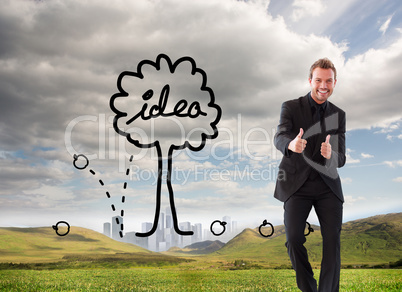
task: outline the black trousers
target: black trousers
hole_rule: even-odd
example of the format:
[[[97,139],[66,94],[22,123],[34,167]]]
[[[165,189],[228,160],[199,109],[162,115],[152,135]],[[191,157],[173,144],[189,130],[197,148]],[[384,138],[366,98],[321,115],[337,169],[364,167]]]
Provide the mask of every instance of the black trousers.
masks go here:
[[[284,220],[286,231],[287,240],[286,244],[291,262],[296,274],[297,285],[301,291],[306,292],[310,291],[317,292],[317,284],[310,264],[308,258],[307,249],[303,246],[306,240],[304,233],[306,221],[313,206],[319,220],[323,242],[323,253],[318,291],[329,292],[339,291],[340,267],[341,260],[340,253],[340,237],[342,222],[343,204],[324,182],[319,175],[312,179],[310,179],[293,195],[284,203]]]

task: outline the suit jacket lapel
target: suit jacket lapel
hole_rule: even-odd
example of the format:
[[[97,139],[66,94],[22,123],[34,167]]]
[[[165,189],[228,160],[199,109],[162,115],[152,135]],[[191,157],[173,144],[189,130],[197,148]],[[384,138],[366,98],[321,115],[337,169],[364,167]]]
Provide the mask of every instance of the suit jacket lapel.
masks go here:
[[[305,133],[313,124],[313,120],[312,113],[309,101],[308,102],[309,94],[308,94],[301,99],[302,109],[303,121],[304,121],[303,125],[304,125],[303,129]]]

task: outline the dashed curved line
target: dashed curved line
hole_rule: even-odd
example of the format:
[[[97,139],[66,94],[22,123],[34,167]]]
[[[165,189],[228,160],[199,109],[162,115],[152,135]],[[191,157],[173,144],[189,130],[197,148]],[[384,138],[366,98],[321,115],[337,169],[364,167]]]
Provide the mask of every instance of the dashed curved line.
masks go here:
[[[121,231],[119,233],[121,238],[123,238],[123,234],[124,226],[122,222],[120,225],[120,227]],[[130,172],[130,168],[127,168],[126,171],[126,176],[128,176]],[[122,218],[124,215],[124,209],[121,209],[120,214]],[[123,187],[123,189],[126,189],[127,187],[127,182],[124,182]],[[125,197],[123,194],[122,199],[122,203],[125,203]],[[131,155],[129,161],[132,162],[133,160],[133,155]],[[119,221],[117,217],[116,219],[116,223],[119,224]]]
[[[120,224],[120,227],[121,231],[119,233],[121,238],[123,238],[123,234],[124,226],[122,222],[121,225],[120,222],[120,221],[117,217],[116,219],[116,223],[119,225]],[[92,169],[89,170],[89,171],[92,175],[96,175],[96,172]],[[101,186],[104,186],[104,183],[102,179],[100,179],[98,180]],[[116,211],[115,205],[111,203],[111,207],[113,211]],[[130,168],[127,168],[126,171],[126,176],[128,176],[130,172]],[[111,196],[109,192],[107,190],[106,193],[107,198],[111,198]],[[121,217],[125,216],[124,215],[124,211],[122,208],[120,212]],[[125,190],[127,187],[127,182],[128,181],[124,182],[123,187]],[[78,159],[78,155],[74,155],[74,162]],[[134,157],[135,156],[131,155],[129,161],[132,162]],[[122,199],[122,203],[125,203],[125,197],[123,194]],[[83,168],[77,168],[79,169],[83,169],[88,165],[89,161],[87,159],[87,165]],[[86,158],[85,155],[84,158]],[[74,165],[76,168],[75,164]]]
[[[82,154],[78,155],[75,154],[74,157],[73,166],[80,170],[84,169],[88,166],[89,162],[89,161],[86,156]],[[77,167],[75,163],[78,159],[80,157],[84,157],[85,160],[86,158],[86,165],[83,167]],[[121,225],[120,222],[118,218],[116,218],[116,223],[119,225],[120,223],[120,227],[121,231],[118,233],[120,233],[120,237],[123,238],[123,231],[124,227],[122,222]],[[96,172],[92,169],[88,170],[92,175],[96,175]],[[103,180],[100,179],[98,180],[101,186],[105,186]],[[115,205],[111,203],[111,207],[113,211],[116,211]],[[106,191],[106,194],[107,198],[111,198],[109,191]],[[126,175],[129,175],[130,169],[129,167],[126,171]],[[124,210],[122,209],[120,213],[123,218],[124,215]],[[122,196],[122,203],[126,202],[125,201],[125,196]],[[133,155],[131,155],[130,158],[130,162],[134,161],[133,160]],[[124,184],[124,189],[126,189],[127,185],[127,181]],[[57,229],[56,232],[57,234]]]

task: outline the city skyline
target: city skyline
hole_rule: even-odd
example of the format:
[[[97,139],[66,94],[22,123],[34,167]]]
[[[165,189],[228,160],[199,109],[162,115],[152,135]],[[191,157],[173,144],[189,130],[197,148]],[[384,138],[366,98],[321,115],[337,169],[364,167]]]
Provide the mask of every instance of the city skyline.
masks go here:
[[[217,226],[213,226],[214,224],[204,229],[201,223],[190,224],[192,222],[180,222],[179,227],[187,231],[193,231],[194,235],[179,235],[174,230],[170,208],[166,208],[166,213],[161,212],[158,227],[154,235],[146,237],[139,237],[135,234],[139,231],[129,231],[123,232],[121,227],[124,222],[124,218],[121,216],[113,216],[111,222],[105,222],[103,225],[103,234],[115,240],[124,242],[134,244],[152,251],[161,252],[166,251],[172,247],[177,247],[182,248],[198,242],[209,240],[219,240],[223,242],[227,242],[239,232],[236,221],[232,221],[230,216],[226,216],[222,217],[222,220],[217,220]],[[142,227],[140,232],[144,233],[149,231],[152,227],[152,222],[141,222]],[[214,232],[213,234],[211,231],[211,227]],[[223,224],[225,227],[223,230]]]

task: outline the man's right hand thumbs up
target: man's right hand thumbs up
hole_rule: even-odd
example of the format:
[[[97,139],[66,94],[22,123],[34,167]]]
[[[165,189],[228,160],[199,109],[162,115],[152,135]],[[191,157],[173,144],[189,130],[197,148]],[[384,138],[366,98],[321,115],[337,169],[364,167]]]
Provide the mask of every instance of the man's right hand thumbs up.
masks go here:
[[[300,133],[296,136],[301,139],[304,133],[303,129],[301,127],[299,132]]]
[[[288,149],[294,152],[298,153],[302,153],[304,150],[306,146],[307,142],[305,139],[302,139],[304,132],[302,128],[301,127],[299,133],[289,144]]]

